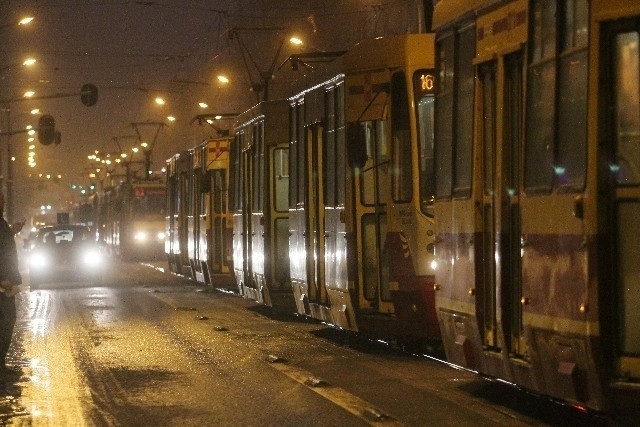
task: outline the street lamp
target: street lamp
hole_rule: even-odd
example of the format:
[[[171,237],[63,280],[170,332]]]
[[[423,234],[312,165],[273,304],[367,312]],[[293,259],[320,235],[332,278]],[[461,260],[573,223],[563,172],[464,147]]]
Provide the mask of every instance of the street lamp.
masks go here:
[[[282,38],[279,42],[278,46],[270,65],[266,70],[261,70],[245,44],[242,37],[243,33],[254,33],[258,32],[280,34],[284,33],[288,29],[281,27],[257,27],[252,28],[231,28],[228,33],[230,39],[234,39],[238,42],[246,70],[249,76],[251,83],[251,90],[255,92],[259,102],[262,94],[262,100],[269,100],[269,90],[270,82],[273,80],[277,62],[287,38]],[[250,63],[256,68],[259,78],[254,80],[254,74],[249,64]],[[301,42],[298,38],[292,37],[289,39],[290,43]]]
[[[19,27],[20,26],[24,26],[30,24],[34,19],[34,17],[30,16],[28,16],[23,18],[18,22]]]
[[[13,22],[8,24],[4,24],[0,25],[0,30],[11,27],[16,26],[26,26],[30,24],[34,19],[34,17],[30,16],[26,16],[22,18],[17,22]]]

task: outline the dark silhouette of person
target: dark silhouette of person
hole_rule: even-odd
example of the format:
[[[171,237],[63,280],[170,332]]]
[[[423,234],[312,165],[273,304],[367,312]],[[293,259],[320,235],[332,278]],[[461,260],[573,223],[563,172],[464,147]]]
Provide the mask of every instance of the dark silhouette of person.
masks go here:
[[[19,223],[10,226],[4,218],[4,206],[5,202],[4,195],[0,190],[0,376],[4,376],[12,374],[20,374],[17,370],[7,367],[6,362],[6,357],[10,346],[16,319],[16,308],[15,295],[22,280],[19,271],[18,258],[14,235],[22,229],[23,224]]]

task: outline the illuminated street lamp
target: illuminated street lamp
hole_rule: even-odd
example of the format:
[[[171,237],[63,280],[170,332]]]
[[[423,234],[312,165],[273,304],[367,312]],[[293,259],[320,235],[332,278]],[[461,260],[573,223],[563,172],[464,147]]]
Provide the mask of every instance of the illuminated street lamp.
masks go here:
[[[297,45],[300,46],[304,44],[302,40],[297,37],[294,36],[289,39],[289,40],[293,45]]]
[[[217,78],[217,80],[221,83],[226,84],[230,82],[229,78],[224,75],[218,75]]]
[[[208,104],[204,102],[200,102],[198,103],[199,107],[203,109],[208,108]]]
[[[30,16],[28,16],[23,18],[18,22],[19,27],[20,26],[24,26],[30,24],[34,19],[34,17]]]
[[[155,103],[159,105],[165,105],[166,103],[166,101],[161,97],[156,97],[155,99]]]
[[[35,92],[31,90],[26,91],[23,95],[26,98],[32,98],[35,94]]]
[[[24,60],[22,64],[27,67],[30,66],[34,65],[37,61],[35,58],[28,58]]]

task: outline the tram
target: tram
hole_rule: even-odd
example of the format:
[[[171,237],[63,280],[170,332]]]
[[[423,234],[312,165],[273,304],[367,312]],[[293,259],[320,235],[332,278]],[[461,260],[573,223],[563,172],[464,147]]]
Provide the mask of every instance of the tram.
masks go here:
[[[275,308],[290,311],[295,311],[289,272],[289,211],[288,207],[289,177],[288,104],[285,99],[262,102],[237,117],[234,127],[235,138],[231,155],[231,169],[234,185],[232,201],[233,221],[233,262],[239,293],[244,297]]]
[[[334,74],[320,82],[311,82],[306,88],[290,98],[290,134],[289,251],[291,280],[298,313],[324,321],[344,329],[385,338],[405,341],[438,340],[440,333],[435,311],[432,262],[434,258],[433,179],[434,38],[432,34],[413,34],[363,41],[331,64]]]
[[[100,239],[106,244],[109,251],[114,255],[126,259],[148,260],[158,258],[163,254],[164,240],[164,215],[166,192],[164,183],[156,180],[137,180],[130,182],[123,182],[104,191],[99,204],[98,234]]]
[[[232,138],[224,136],[206,140],[189,150],[176,154],[167,161],[167,214],[165,218],[165,252],[172,272],[190,277],[199,283],[215,287],[228,288],[234,286],[232,251],[232,224],[228,201],[229,175],[229,150]]]
[[[640,410],[640,239],[640,3],[621,0],[524,1],[468,1],[440,0],[436,5],[433,18],[436,37],[436,88],[435,141],[436,305],[447,358],[450,362],[574,404],[600,410]]]
[[[166,171],[167,205],[165,221],[165,252],[167,256],[170,269],[173,273],[192,277],[192,272],[188,256],[187,246],[188,240],[188,215],[190,203],[189,196],[191,192],[193,161],[193,154],[189,151],[184,151],[173,155],[167,162]]]

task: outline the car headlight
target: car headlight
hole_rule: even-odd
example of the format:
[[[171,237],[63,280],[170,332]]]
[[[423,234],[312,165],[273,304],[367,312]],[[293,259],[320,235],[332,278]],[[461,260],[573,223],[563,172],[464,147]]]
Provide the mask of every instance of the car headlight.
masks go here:
[[[82,259],[85,264],[94,265],[101,264],[102,262],[102,254],[97,250],[89,250],[82,254]]]
[[[32,253],[30,256],[30,266],[36,268],[41,268],[46,266],[49,264],[49,260],[46,254],[37,252],[36,253]]]
[[[165,233],[163,232],[158,232],[157,235],[157,239],[160,240],[164,240],[165,238]]]
[[[146,241],[148,236],[147,237],[147,233],[144,231],[138,230],[140,231],[136,231],[134,235],[134,240],[141,241]]]

